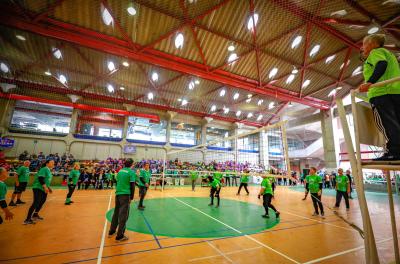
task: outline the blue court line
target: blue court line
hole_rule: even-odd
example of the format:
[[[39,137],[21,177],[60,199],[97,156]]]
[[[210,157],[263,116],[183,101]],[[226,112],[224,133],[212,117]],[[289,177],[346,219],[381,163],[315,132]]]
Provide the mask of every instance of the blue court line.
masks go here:
[[[104,259],[121,256],[130,255],[141,253],[154,251],[172,248],[184,246],[197,244],[210,242],[215,241],[229,239],[245,236],[248,234],[242,234],[244,235],[236,236],[232,236],[220,238],[213,239],[203,240],[181,244],[166,246],[162,248],[149,249],[145,250],[136,251],[118,254],[106,256],[103,256],[103,260]],[[313,223],[313,224],[298,226],[284,228],[272,230],[266,230],[260,233],[274,232],[278,231],[287,230],[298,228],[311,226],[323,224],[321,223]],[[89,258],[91,259],[87,259],[62,263],[65,264],[69,264],[85,262],[95,260],[98,258]]]
[[[144,211],[140,211],[141,215],[142,215],[146,225],[147,225],[147,226],[153,237],[157,243],[159,247],[159,248],[163,248],[162,247],[160,243],[159,240],[153,230],[149,222],[145,216],[143,212]],[[136,202],[134,200],[134,202],[136,206]]]

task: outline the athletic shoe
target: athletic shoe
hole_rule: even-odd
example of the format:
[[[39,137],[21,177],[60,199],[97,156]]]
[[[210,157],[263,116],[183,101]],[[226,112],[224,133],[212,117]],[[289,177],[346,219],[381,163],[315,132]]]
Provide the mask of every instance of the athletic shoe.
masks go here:
[[[314,216],[319,216],[319,214],[315,212],[311,215]]]
[[[26,202],[24,202],[21,200],[17,200],[16,204],[26,204]]]
[[[17,204],[12,201],[9,203],[9,206],[17,206]]]
[[[116,232],[112,232],[114,233],[108,233],[108,238],[111,238],[116,235]]]
[[[220,205],[216,205],[215,208],[218,208],[219,206]]]
[[[25,225],[34,224],[36,223],[31,219],[30,220],[26,220],[22,223]]]
[[[324,213],[321,213],[321,217],[324,219],[325,218]]]
[[[70,205],[72,203],[68,202],[65,202],[65,205]]]
[[[304,200],[302,201],[306,200],[306,198],[305,196],[302,200]]]
[[[269,218],[269,215],[265,214],[266,215],[262,215],[263,218]]]
[[[276,218],[279,218],[280,216],[280,212],[278,210],[276,213]]]
[[[142,210],[144,210],[144,207],[142,206],[137,208],[139,209],[138,210],[144,211]]]
[[[208,206],[213,206],[213,203],[209,203],[211,204],[208,204]]]
[[[124,235],[124,236],[120,238],[116,238],[117,243],[118,242],[122,242],[125,241],[129,239],[128,237]]]
[[[44,218],[38,215],[34,215],[33,217],[32,215],[32,220],[44,220]]]
[[[74,203],[74,201],[70,201],[70,203]]]

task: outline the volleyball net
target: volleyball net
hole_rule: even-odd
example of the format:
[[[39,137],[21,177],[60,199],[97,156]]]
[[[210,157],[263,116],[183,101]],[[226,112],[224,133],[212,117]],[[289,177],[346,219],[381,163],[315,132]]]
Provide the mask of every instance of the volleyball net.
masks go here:
[[[249,183],[260,183],[263,175],[279,178],[287,178],[294,180],[291,176],[286,136],[285,122],[280,122],[273,125],[266,126],[256,129],[237,128],[231,131],[226,132],[218,138],[213,137],[209,140],[204,140],[202,144],[190,147],[170,148],[166,153],[162,172],[163,184],[176,185],[183,185],[186,179],[190,179],[192,171],[196,171],[198,176],[205,181],[206,177],[213,176],[217,171],[221,173],[224,179],[228,178],[237,179],[243,176],[249,176]]]

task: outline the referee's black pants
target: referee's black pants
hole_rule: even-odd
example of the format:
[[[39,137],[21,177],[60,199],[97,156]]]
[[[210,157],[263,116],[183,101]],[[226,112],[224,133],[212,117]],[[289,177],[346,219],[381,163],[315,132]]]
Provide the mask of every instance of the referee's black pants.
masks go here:
[[[109,234],[112,234],[116,232],[118,226],[118,229],[116,239],[118,239],[123,238],[126,227],[126,223],[128,219],[129,215],[130,195],[124,195],[126,194],[122,195],[116,195],[115,202],[115,209],[113,215],[111,224]]]
[[[376,125],[385,137],[386,141],[386,151],[391,154],[396,156],[400,156],[400,94],[392,94],[375,97],[370,99]]]

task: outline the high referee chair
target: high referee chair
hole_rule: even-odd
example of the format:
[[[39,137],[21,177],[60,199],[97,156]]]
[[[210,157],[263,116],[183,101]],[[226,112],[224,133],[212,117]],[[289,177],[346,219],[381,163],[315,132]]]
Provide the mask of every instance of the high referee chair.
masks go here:
[[[348,153],[356,187],[363,223],[365,238],[364,242],[366,263],[380,263],[379,260],[374,236],[364,191],[363,178],[363,169],[375,169],[382,170],[386,176],[392,231],[395,256],[395,263],[400,263],[399,251],[395,216],[390,175],[390,171],[400,171],[400,161],[386,162],[388,161],[370,161],[366,162],[361,159],[360,143],[378,146],[383,142],[383,135],[375,128],[371,109],[369,104],[365,104],[366,98],[359,94],[356,89],[351,92],[351,108],[354,122],[355,148],[355,152],[352,140],[344,106],[341,99],[336,100],[340,121],[342,125],[345,142],[348,149]],[[375,87],[382,86],[389,83],[396,82],[400,82],[400,76],[389,80],[374,84],[370,87]],[[356,104],[356,97],[363,101]],[[397,189],[397,180],[395,177],[396,187]]]

